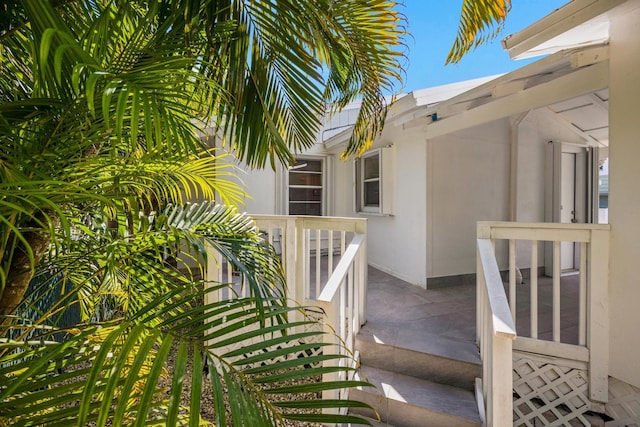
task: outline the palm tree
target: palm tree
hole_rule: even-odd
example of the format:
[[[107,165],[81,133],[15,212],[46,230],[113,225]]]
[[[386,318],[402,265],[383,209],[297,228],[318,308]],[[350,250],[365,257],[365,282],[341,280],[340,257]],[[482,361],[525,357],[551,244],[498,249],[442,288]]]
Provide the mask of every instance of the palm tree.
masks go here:
[[[459,62],[462,57],[472,49],[498,36],[503,28],[504,23],[511,6],[511,0],[463,0],[460,20],[458,32],[455,40],[446,60],[446,64]]]
[[[339,420],[319,413],[296,414],[297,400],[272,401],[269,396],[344,387],[355,383],[297,385],[328,371],[326,367],[302,368],[336,356],[326,354],[301,360],[286,357],[305,347],[316,333],[293,333],[288,319],[285,286],[275,252],[260,239],[251,220],[235,210],[243,193],[227,179],[234,172],[204,141],[205,130],[213,128],[239,159],[254,167],[292,161],[293,153],[311,145],[327,104],[339,108],[359,96],[364,101],[346,156],[362,152],[381,128],[388,107],[383,97],[398,82],[402,21],[388,1],[204,0],[71,0],[51,2],[26,0],[5,2],[0,17],[0,391],[0,425],[46,425],[199,424],[204,369],[209,371],[216,425],[256,425],[280,425],[285,418],[327,422]],[[203,303],[205,295],[223,286],[198,279],[206,254],[205,241],[233,263],[251,289],[250,297],[218,303]],[[241,358],[255,349],[245,346],[241,352],[221,350],[230,342],[238,346],[262,336],[260,354]],[[306,408],[339,407],[358,403],[307,401]],[[169,357],[174,371],[168,387],[161,384]],[[180,397],[190,388],[190,402],[186,408]],[[287,360],[274,366],[266,362],[277,358]],[[185,381],[188,365],[193,374]]]

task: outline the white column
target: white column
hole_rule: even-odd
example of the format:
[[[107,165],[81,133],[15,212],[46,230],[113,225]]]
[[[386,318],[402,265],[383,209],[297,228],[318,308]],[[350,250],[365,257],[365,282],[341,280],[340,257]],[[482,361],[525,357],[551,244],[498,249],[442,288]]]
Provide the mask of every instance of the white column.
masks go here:
[[[610,256],[610,375],[640,387],[640,268],[640,161],[640,1],[634,0],[627,3],[627,10],[612,19],[610,30],[610,81],[609,122],[610,126],[609,221],[611,225]]]

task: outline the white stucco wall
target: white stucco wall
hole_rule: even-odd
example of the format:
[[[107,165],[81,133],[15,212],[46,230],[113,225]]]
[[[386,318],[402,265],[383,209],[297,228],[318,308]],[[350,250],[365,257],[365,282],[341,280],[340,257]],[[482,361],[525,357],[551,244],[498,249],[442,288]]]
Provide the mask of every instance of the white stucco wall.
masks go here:
[[[245,204],[240,210],[254,214],[277,214],[276,201],[277,197],[276,192],[276,172],[271,169],[256,170],[245,167],[239,169],[238,176],[247,194],[244,200]]]
[[[427,180],[428,202],[428,277],[436,277],[474,273],[476,265],[476,222],[481,221],[502,221],[508,219],[510,137],[509,128],[509,121],[505,119],[461,131],[428,141],[427,167],[429,174]]]
[[[637,268],[640,257],[640,193],[638,186],[640,179],[639,161],[640,157],[640,121],[638,117],[638,104],[640,97],[640,1],[628,2],[634,8],[616,17],[612,23],[609,49],[610,75],[609,121],[610,125],[609,166],[609,221],[611,225],[610,254],[610,375],[640,388],[640,309],[640,281]]]
[[[336,216],[360,216],[368,219],[368,257],[370,265],[413,284],[425,287],[426,281],[426,167],[426,142],[419,130],[404,130],[399,126],[388,125],[380,139],[376,143],[373,148],[393,144],[395,148],[395,166],[393,176],[383,170],[383,179],[392,179],[394,194],[387,194],[382,197],[394,197],[394,214],[386,216],[359,214],[354,213],[353,160],[345,162],[337,159],[334,163],[334,211]]]

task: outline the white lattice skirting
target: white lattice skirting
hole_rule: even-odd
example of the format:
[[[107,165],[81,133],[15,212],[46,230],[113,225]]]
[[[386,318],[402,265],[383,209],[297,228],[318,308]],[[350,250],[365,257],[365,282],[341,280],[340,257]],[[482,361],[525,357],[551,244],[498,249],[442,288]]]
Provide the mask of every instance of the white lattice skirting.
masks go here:
[[[317,344],[325,337],[322,335],[314,335],[316,336],[307,337],[303,340],[285,340],[275,347],[261,348],[256,350],[243,352],[232,358],[228,358],[230,362],[236,360],[245,360],[269,351],[277,351],[291,348],[291,351],[282,351],[277,357],[269,359],[263,359],[253,364],[243,365],[247,368],[251,368],[268,364],[273,364],[293,359],[319,355],[322,355],[322,347]],[[221,353],[236,352],[245,348],[249,348],[264,341],[260,335],[249,339],[225,346],[218,350]],[[322,332],[322,324],[318,323],[310,323],[304,325],[298,332]],[[308,312],[306,320],[320,321],[321,316],[320,314]],[[236,334],[241,335],[244,333],[252,331],[255,326],[248,326],[238,330]],[[293,350],[293,347],[303,346],[304,348]],[[317,366],[304,365],[305,368],[315,367]],[[287,331],[291,334],[295,331]],[[277,335],[281,336],[278,332]]]
[[[583,370],[550,363],[520,354],[514,354],[514,426],[536,427],[541,426],[590,426],[585,414],[590,408],[590,402],[588,396],[588,390],[587,373]]]

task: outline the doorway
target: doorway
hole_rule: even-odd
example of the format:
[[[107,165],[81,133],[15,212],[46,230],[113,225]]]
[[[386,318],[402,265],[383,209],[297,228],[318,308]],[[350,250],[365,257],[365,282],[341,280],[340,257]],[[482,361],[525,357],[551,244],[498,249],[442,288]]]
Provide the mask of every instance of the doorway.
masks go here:
[[[598,156],[596,148],[572,144],[553,141],[548,143],[547,152],[545,194],[545,221],[560,223],[592,223],[597,221]],[[568,242],[561,242],[560,267],[562,272],[567,273],[578,270],[580,264],[579,255],[576,244]],[[545,268],[546,274],[551,274],[552,270],[553,254],[552,245],[548,244],[545,251]]]

